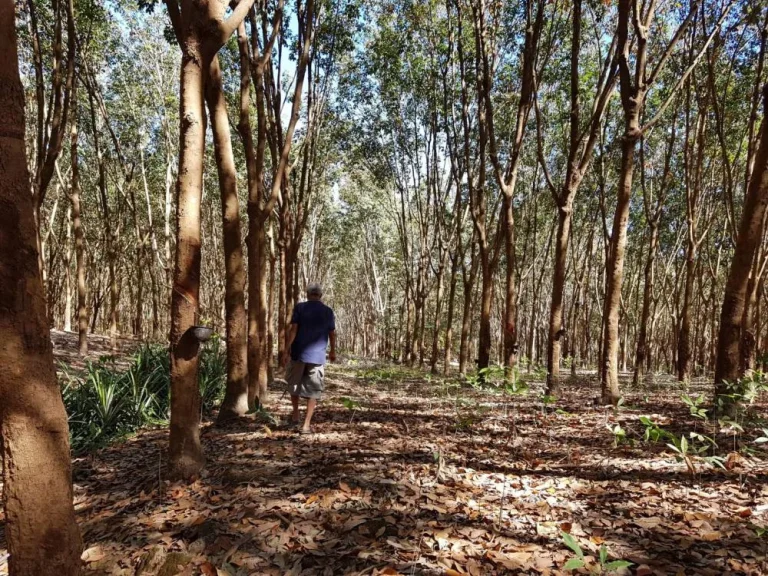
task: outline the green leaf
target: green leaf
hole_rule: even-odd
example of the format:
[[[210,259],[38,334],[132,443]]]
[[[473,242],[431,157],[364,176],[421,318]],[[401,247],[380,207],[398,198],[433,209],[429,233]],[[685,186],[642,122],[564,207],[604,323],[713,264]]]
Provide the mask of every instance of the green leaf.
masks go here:
[[[667,443],[667,446],[677,453],[681,453],[681,451],[678,447],[673,444],[669,443]]]
[[[575,570],[583,567],[586,563],[580,558],[573,558],[568,560],[563,567],[564,570]]]
[[[599,553],[599,559],[601,564],[605,564],[608,559],[608,551],[604,543],[600,548]]]
[[[579,558],[583,558],[584,555],[582,550],[574,537],[570,534],[561,530],[561,536],[563,540],[567,547],[571,549]]]

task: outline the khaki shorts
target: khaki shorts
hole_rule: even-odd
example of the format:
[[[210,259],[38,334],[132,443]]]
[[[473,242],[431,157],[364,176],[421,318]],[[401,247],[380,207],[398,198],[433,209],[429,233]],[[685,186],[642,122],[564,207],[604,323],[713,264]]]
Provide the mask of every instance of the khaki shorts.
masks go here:
[[[324,365],[320,364],[305,363],[298,361],[290,360],[286,370],[286,381],[292,396],[298,396],[303,398],[320,399],[324,388]]]

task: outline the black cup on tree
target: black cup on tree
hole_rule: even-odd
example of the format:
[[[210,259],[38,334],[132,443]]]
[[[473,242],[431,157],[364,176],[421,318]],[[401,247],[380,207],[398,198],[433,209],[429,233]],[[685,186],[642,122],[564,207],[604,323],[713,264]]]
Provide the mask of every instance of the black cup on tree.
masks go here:
[[[189,329],[191,335],[196,340],[201,343],[208,341],[211,337],[213,333],[213,329],[211,327],[203,326],[193,326]]]

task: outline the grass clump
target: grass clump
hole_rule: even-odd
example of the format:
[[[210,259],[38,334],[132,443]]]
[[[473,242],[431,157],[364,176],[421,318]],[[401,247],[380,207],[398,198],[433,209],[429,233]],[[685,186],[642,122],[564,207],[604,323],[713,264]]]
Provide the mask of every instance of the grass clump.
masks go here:
[[[112,356],[103,356],[94,362],[88,362],[83,370],[75,371],[62,364],[60,379],[64,403],[68,414],[71,446],[74,454],[81,454],[102,446],[147,426],[167,424],[170,413],[170,366],[167,348],[148,344],[139,349],[129,360],[127,365],[120,363]],[[219,404],[224,395],[226,383],[226,358],[224,352],[217,339],[201,350],[198,380],[201,394],[203,414],[208,414]]]

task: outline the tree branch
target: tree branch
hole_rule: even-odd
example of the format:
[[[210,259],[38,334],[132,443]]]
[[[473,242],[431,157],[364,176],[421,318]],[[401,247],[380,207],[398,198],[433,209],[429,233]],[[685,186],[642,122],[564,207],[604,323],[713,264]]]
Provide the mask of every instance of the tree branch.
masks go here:
[[[219,48],[224,45],[244,20],[254,3],[254,0],[240,0],[234,7],[231,15],[219,24]]]
[[[733,6],[735,5],[735,0],[731,0],[713,29],[699,52],[684,73],[678,80],[665,101],[659,109],[654,117],[641,128],[642,132],[650,131],[661,118],[667,107],[676,96],[680,88],[695,68],[702,56],[705,52]]]

